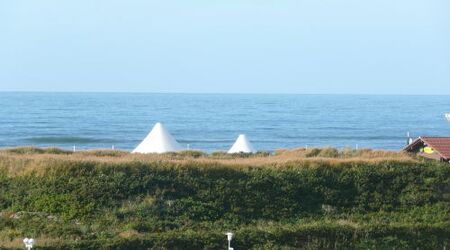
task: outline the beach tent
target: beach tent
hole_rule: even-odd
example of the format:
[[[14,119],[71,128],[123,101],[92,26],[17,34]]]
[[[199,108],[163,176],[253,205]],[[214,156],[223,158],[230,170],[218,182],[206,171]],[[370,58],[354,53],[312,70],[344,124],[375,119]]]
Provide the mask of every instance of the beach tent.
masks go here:
[[[229,154],[236,153],[255,153],[257,152],[255,148],[252,145],[245,134],[241,134],[237,139],[233,145],[228,152]]]
[[[151,131],[145,138],[131,153],[158,153],[173,152],[180,151],[184,149],[173,137],[168,131],[163,124],[158,122],[156,123]]]

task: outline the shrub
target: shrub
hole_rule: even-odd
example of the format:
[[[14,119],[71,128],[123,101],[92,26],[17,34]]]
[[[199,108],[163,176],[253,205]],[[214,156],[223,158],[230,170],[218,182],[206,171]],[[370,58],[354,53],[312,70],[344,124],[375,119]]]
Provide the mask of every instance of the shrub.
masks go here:
[[[320,150],[320,152],[316,155],[319,157],[335,158],[339,157],[339,151],[337,149],[333,148],[324,148]]]
[[[321,149],[317,148],[312,148],[314,149],[306,150],[305,157],[316,157],[321,153]]]
[[[129,153],[125,151],[115,150],[94,150],[90,151],[82,151],[78,153],[84,155],[89,155],[101,157],[122,157],[129,154]]]
[[[339,151],[331,149],[309,149],[306,153],[319,159],[285,161],[256,166],[249,164],[251,156],[266,161],[267,155],[221,155],[217,157],[236,157],[232,164],[212,161],[213,157],[194,153],[138,157],[126,155],[111,159],[83,158],[81,153],[64,156],[22,156],[9,152],[0,154],[0,248],[10,246],[24,235],[48,240],[39,249],[216,249],[225,247],[224,232],[231,230],[237,234],[233,242],[236,249],[300,249],[416,248],[414,247],[437,249],[449,243],[449,225],[450,203],[447,193],[450,188],[450,165],[434,162],[401,161],[396,159],[372,161],[325,159],[329,157],[343,157]],[[22,172],[7,171],[21,164]]]
[[[70,154],[73,152],[64,150],[57,148],[47,148],[27,147],[19,147],[17,148],[7,149],[6,151],[10,153],[19,154]]]

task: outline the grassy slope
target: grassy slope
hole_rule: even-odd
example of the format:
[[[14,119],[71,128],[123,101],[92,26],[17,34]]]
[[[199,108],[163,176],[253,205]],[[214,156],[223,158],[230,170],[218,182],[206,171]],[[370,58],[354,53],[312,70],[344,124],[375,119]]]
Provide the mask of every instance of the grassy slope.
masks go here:
[[[124,152],[110,151],[79,152],[74,154],[55,149],[46,150],[27,148],[0,152],[0,247],[12,248],[21,247],[20,239],[25,236],[37,238],[38,246],[49,249],[131,249],[163,248],[174,249],[225,249],[224,231],[232,230],[237,234],[233,244],[237,249],[359,248],[363,249],[406,248],[437,248],[449,245],[450,225],[450,165],[420,161],[398,153],[366,150],[356,151],[352,150],[316,149],[277,152],[276,156],[263,154],[257,156],[216,154],[208,156],[195,152],[161,155],[131,155]]]

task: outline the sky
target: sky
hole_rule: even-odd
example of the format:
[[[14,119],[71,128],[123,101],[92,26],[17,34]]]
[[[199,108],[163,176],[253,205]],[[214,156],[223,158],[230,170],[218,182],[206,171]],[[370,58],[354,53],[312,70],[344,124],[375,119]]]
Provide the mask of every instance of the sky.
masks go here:
[[[172,92],[181,93],[284,93],[307,94],[450,94],[450,0],[380,0],[372,1],[350,0],[191,0],[129,0],[125,1],[109,0],[37,0],[0,1],[0,91]]]

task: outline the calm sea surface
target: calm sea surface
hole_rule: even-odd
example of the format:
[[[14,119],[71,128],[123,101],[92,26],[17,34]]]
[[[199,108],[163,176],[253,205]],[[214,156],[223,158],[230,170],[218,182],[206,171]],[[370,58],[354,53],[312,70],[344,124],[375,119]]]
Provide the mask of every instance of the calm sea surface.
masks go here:
[[[247,134],[257,149],[264,150],[310,146],[322,146],[372,148],[398,150],[405,144],[407,130],[412,136],[427,135],[450,136],[450,122],[445,120],[444,113],[450,113],[450,96],[376,96],[354,95],[226,95],[204,94],[143,94],[121,93],[32,93],[0,92],[0,147],[11,147],[29,145],[44,147],[54,146],[70,149],[74,146],[84,149],[99,148],[110,148],[114,145],[116,149],[131,150],[145,137],[155,123],[162,121],[179,142],[192,148],[209,151],[227,150],[240,133]]]

